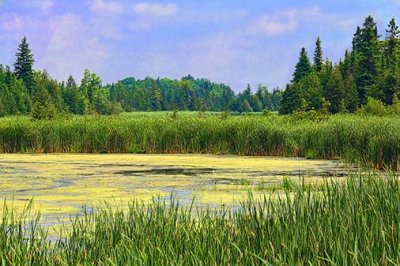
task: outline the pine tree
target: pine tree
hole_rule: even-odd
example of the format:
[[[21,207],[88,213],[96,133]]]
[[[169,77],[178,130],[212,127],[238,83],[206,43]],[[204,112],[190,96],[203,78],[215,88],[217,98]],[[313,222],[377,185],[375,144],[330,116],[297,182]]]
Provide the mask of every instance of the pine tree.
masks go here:
[[[305,48],[303,47],[301,50],[298,63],[296,64],[292,82],[298,82],[303,78],[309,75],[312,71],[312,67]]]
[[[32,93],[35,83],[34,82],[33,70],[32,68],[34,63],[34,59],[28,44],[26,36],[25,38],[24,36],[18,48],[16,55],[17,58],[15,63],[14,64],[15,69],[14,72],[17,77],[17,78],[22,79],[24,83],[30,94],[31,93]]]
[[[318,37],[316,41],[316,45],[314,53],[314,69],[318,72],[320,72],[322,68],[323,62],[323,52],[322,50],[320,37]]]

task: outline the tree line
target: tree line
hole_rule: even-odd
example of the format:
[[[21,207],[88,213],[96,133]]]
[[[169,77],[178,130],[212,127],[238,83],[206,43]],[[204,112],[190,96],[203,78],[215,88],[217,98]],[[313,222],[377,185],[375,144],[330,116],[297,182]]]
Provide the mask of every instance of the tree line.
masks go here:
[[[368,16],[361,27],[357,27],[352,43],[352,49],[345,52],[344,59],[334,65],[329,59],[323,60],[323,52],[320,37],[317,38],[312,63],[308,57],[306,49],[302,48],[295,69],[291,83],[286,86],[279,110],[283,115],[299,111],[308,111],[313,110],[334,113],[356,112],[360,108],[371,102],[379,102],[387,106],[397,102],[400,94],[400,68],[399,29],[394,18],[390,20],[383,39],[378,33],[377,26],[372,16]]]
[[[254,94],[249,86],[241,93],[235,94],[231,88],[224,84],[212,82],[206,79],[196,79],[188,75],[179,80],[175,80],[167,78],[157,79],[148,77],[142,80],[130,77],[113,84],[102,85],[102,80],[98,75],[86,69],[82,79],[79,84],[71,75],[66,82],[60,82],[50,77],[47,71],[37,71],[32,69],[35,61],[25,36],[18,47],[13,71],[8,67],[0,66],[0,115],[31,114],[36,118],[50,118],[61,112],[77,114],[101,114],[108,115],[122,112],[143,111],[160,111],[177,110],[200,111],[218,111],[259,112],[265,109],[274,111],[278,110],[283,92],[275,88],[271,93],[265,86],[259,85]]]

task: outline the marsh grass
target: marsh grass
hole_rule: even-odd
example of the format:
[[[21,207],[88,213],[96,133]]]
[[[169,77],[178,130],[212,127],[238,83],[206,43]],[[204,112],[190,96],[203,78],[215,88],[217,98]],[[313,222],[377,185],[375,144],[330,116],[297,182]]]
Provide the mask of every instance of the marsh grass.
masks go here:
[[[305,184],[292,188],[276,198],[266,197],[262,200],[254,200],[251,195],[241,205],[240,209],[197,209],[193,207],[182,207],[171,197],[171,204],[155,200],[153,204],[147,205],[135,201],[131,202],[127,211],[114,209],[107,205],[103,207],[72,220],[72,224],[65,228],[60,238],[52,243],[46,240],[46,232],[39,224],[37,219],[32,223],[25,219],[20,219],[11,211],[3,211],[0,227],[0,260],[3,265],[124,265],[130,264],[165,265],[319,265],[394,265],[400,264],[400,227],[400,182],[396,176],[361,175],[350,178],[345,182],[326,181],[321,190],[313,193]]]
[[[34,121],[27,117],[8,117],[0,119],[0,153],[177,153],[222,154],[301,157],[324,159],[332,159],[343,158],[351,162],[362,163],[370,167],[382,169],[387,168],[398,169],[400,157],[400,125],[398,118],[393,116],[381,117],[349,115],[328,116],[323,120],[296,120],[289,116],[230,116],[223,118],[214,114],[199,115],[179,114],[175,117],[160,113],[151,115],[124,115],[111,117],[95,116],[72,117],[53,120]]]

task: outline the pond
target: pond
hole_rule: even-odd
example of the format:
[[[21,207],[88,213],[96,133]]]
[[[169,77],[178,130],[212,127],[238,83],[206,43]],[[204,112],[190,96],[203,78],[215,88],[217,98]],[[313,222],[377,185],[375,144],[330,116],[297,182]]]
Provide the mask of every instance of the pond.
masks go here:
[[[340,161],[310,160],[295,158],[226,156],[208,155],[134,155],[120,154],[116,155],[62,154],[36,155],[18,154],[1,154],[0,159],[0,196],[7,199],[7,204],[21,210],[33,197],[35,209],[40,211],[47,225],[55,225],[82,211],[84,208],[102,205],[106,202],[113,206],[125,206],[133,199],[149,203],[155,198],[168,201],[172,193],[183,205],[189,205],[195,197],[195,206],[238,206],[238,202],[246,197],[250,190],[256,198],[277,190],[279,194],[279,185],[285,180],[303,181],[312,184],[328,178],[340,178],[346,176],[347,170]]]

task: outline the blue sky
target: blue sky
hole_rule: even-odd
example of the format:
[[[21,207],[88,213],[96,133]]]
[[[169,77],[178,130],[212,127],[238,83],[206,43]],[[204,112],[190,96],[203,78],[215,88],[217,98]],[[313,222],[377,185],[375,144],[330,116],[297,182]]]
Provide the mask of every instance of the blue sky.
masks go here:
[[[400,11],[400,0],[316,1],[224,0],[177,0],[163,1],[91,0],[0,0],[0,62],[7,65],[12,65],[15,59],[16,48],[22,37],[26,35],[36,59],[35,68],[47,70],[51,75],[59,80],[66,80],[71,73],[79,82],[85,68],[98,73],[103,79],[103,83],[114,82],[129,76],[143,78],[147,76],[179,78],[190,73],[196,77],[204,77],[213,81],[226,83],[236,91],[242,91],[248,82],[254,87],[259,83],[265,84],[271,89],[276,86],[283,87],[290,79],[301,47],[306,47],[311,58],[316,37],[321,36],[325,56],[335,61],[342,57],[345,49],[351,47],[351,40],[356,27],[361,24],[367,15],[373,15],[378,23],[380,34],[384,34],[388,21]]]

